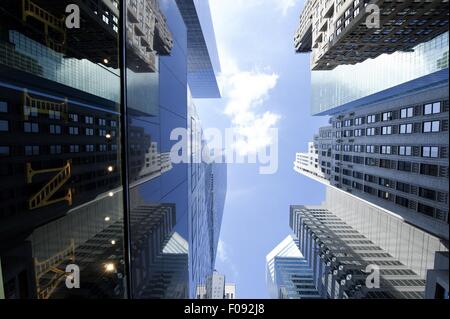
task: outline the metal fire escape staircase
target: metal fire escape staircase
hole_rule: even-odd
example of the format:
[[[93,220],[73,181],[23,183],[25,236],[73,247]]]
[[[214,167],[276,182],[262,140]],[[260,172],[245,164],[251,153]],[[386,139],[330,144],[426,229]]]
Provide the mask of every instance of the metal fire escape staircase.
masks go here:
[[[38,299],[48,299],[64,278],[71,274],[66,273],[65,269],[61,269],[66,265],[75,262],[75,241],[72,239],[69,247],[45,260],[40,262],[36,257],[35,260],[35,271]]]
[[[61,168],[48,169],[38,170],[33,170],[30,163],[26,163],[27,183],[30,184],[34,175],[54,172],[58,172],[47,184],[42,187],[40,191],[33,195],[29,200],[29,209],[31,210],[43,207],[59,202],[63,201],[67,201],[69,205],[72,205],[72,191],[69,187],[66,196],[59,198],[54,199],[50,199],[57,191],[61,189],[64,184],[70,179],[71,175],[71,162],[72,161],[68,160],[66,165]]]
[[[64,52],[67,38],[65,26],[65,17],[59,18],[38,6],[29,0],[22,0],[22,18],[23,22],[27,22],[27,18],[32,18],[42,23],[44,26],[45,41],[47,46],[51,49],[57,52],[62,53]],[[55,34],[59,35],[60,39],[56,40],[50,32],[51,29]]]
[[[63,119],[67,122],[68,120],[68,104],[67,99],[65,102],[59,103],[54,102],[42,99],[33,98],[26,92],[24,92],[23,97],[23,112],[24,120],[28,120],[29,117],[32,110],[36,109],[37,112],[41,114],[49,114],[50,111],[60,112]]]

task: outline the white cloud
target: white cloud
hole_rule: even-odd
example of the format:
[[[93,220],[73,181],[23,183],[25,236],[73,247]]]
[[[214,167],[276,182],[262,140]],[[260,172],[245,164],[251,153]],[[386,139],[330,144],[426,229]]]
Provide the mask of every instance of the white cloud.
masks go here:
[[[239,136],[234,146],[241,155],[246,155],[250,153],[255,153],[273,143],[270,130],[275,127],[281,117],[276,113],[269,111],[264,111],[265,103],[269,98],[269,92],[276,87],[279,76],[273,72],[256,70],[246,71],[242,71],[227,54],[222,51],[221,57],[223,73],[219,77],[219,82],[223,96],[227,102],[224,113],[230,117],[232,124]]]
[[[291,8],[295,7],[298,1],[299,0],[278,0],[276,1],[278,9],[281,10],[282,14],[285,16]]]

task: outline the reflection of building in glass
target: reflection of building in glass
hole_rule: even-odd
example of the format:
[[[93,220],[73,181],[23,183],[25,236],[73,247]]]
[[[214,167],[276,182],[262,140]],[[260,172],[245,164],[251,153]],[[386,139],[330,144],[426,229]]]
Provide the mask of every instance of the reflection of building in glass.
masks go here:
[[[421,43],[425,42],[448,30],[448,3],[438,0],[426,2],[412,1],[358,0],[349,1],[337,0],[311,0],[306,2],[304,10],[300,18],[300,26],[295,37],[295,45],[298,52],[312,52],[311,60],[312,70],[333,70],[337,65],[359,63],[371,58],[375,58],[384,53],[391,53],[399,50],[406,51]]]
[[[275,248],[266,256],[266,281],[271,299],[316,299],[321,298],[315,286],[312,270],[308,263],[303,257],[298,247],[298,241],[293,236],[289,235]]]
[[[215,250],[211,247],[209,226],[197,230],[196,236],[209,238],[204,250],[198,249],[198,264],[192,264],[193,242],[201,246],[191,235],[190,192],[188,185],[188,164],[171,164],[170,151],[175,142],[169,139],[173,128],[188,128],[188,87],[197,89],[197,97],[214,97],[216,92],[199,92],[197,83],[188,83],[189,62],[215,51],[215,43],[206,43],[201,28],[191,29],[186,25],[198,27],[209,11],[201,13],[193,25],[189,18],[198,16],[197,8],[183,16],[176,1],[134,0],[123,2],[127,19],[123,43],[119,46],[119,0],[67,1],[38,0],[10,1],[0,2],[0,176],[4,182],[0,186],[0,298],[62,298],[73,297],[96,298],[188,298],[194,289],[190,285],[194,274],[212,270]],[[81,29],[65,28],[65,9],[68,4],[77,4],[81,11]],[[71,263],[80,268],[80,288],[68,289],[65,284],[66,268]],[[218,87],[211,62],[204,70],[207,74],[201,85]],[[119,49],[125,48],[126,70],[119,70]],[[189,38],[202,46],[202,51],[196,53],[194,44],[188,42],[188,33],[195,29],[195,36]],[[191,220],[214,218],[205,208],[203,217],[197,216]],[[125,97],[126,112],[122,114],[121,96]],[[203,186],[203,198],[214,189]],[[125,73],[126,80],[119,77]]]

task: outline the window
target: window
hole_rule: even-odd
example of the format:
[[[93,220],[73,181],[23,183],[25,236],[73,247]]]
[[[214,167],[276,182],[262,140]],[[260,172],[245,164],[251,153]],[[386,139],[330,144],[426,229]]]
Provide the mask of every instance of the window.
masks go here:
[[[79,145],[70,145],[70,153],[78,153],[79,151]]]
[[[374,136],[375,134],[375,128],[367,128],[366,131],[366,135],[369,136]]]
[[[400,171],[411,172],[412,168],[412,166],[411,162],[402,161],[398,161],[398,170]]]
[[[90,128],[86,128],[85,131],[85,135],[88,136],[93,136],[94,134],[94,129]]]
[[[29,133],[38,133],[39,131],[39,127],[38,123],[34,123],[26,122],[24,124],[24,132]]]
[[[356,8],[355,8],[353,12],[353,16],[355,17],[359,14],[360,10],[360,8],[358,7]]]
[[[390,193],[385,191],[379,190],[378,193],[378,197],[386,200],[390,200],[390,199],[392,195]]]
[[[52,110],[49,110],[48,115],[49,115],[49,119],[60,120],[61,116],[61,112]]]
[[[364,124],[364,118],[362,117],[358,118],[356,118],[355,121],[355,125],[360,125]]]
[[[341,128],[342,127],[342,123],[343,122],[337,121],[335,126],[337,127],[335,128]]]
[[[377,166],[377,162],[376,159],[372,158],[366,158],[365,161],[366,159],[365,165],[370,166]]]
[[[50,124],[49,129],[50,134],[53,134],[57,135],[61,134],[61,126],[59,125],[51,125]]]
[[[345,130],[344,133],[344,137],[352,137],[353,135],[353,131],[351,130]]]
[[[102,152],[106,152],[107,150],[107,145],[105,144],[100,144],[99,147],[99,151]]]
[[[35,155],[39,155],[39,146],[25,146],[25,155],[30,156]]]
[[[99,136],[106,136],[106,130],[102,129],[99,129],[98,132],[99,132]]]
[[[411,134],[413,130],[413,124],[404,124],[400,125],[400,134]]]
[[[104,119],[99,118],[98,121],[98,125],[102,126],[106,126],[106,120]]]
[[[3,156],[9,156],[10,154],[10,147],[8,146],[0,146],[0,157]]]
[[[363,152],[363,145],[355,145],[354,148],[354,152],[358,152],[357,153]]]
[[[62,149],[61,146],[62,145],[51,145],[50,148],[50,154],[61,154]]]
[[[391,180],[384,178],[380,178],[379,181],[379,185],[386,187],[390,187],[394,184]]]
[[[433,207],[420,203],[418,205],[418,212],[419,212],[432,217],[434,216],[434,211],[435,209]]]
[[[69,120],[72,122],[78,122],[79,116],[78,118],[78,114],[71,113],[70,115],[69,113]]]
[[[391,135],[392,133],[392,126],[384,126],[386,127],[382,127],[382,135]]]
[[[391,153],[392,149],[391,146],[382,146],[381,149],[381,154],[391,154],[392,152]]]
[[[7,113],[8,111],[8,104],[6,102],[2,101],[0,101],[0,112],[3,113]]]
[[[350,145],[346,144],[345,146],[344,144],[344,151],[347,152],[351,152],[352,150],[352,145]]]
[[[392,120],[392,112],[386,112],[382,114],[382,121],[388,121]]]
[[[352,120],[345,120],[344,123],[344,127],[347,127],[352,126]]]
[[[436,200],[436,196],[437,197],[436,191],[420,187],[419,190],[419,196],[424,198],[432,200]]]
[[[393,163],[393,161],[384,159],[380,159],[380,164],[378,165],[382,168],[385,168],[390,169],[394,166]]]
[[[366,152],[369,153],[374,153],[375,151],[375,146],[373,145],[367,145],[366,148]]]
[[[431,121],[429,122],[424,122],[423,125],[423,132],[426,133],[435,132],[439,132],[440,130],[440,121]]]
[[[412,154],[412,147],[410,146],[400,146],[399,149],[399,155],[404,156],[411,156]]]
[[[355,137],[359,137],[363,136],[363,130],[361,129],[358,129],[354,130],[354,135]]]
[[[420,170],[420,174],[425,175],[434,176],[438,176],[438,165],[425,164],[421,164]]]
[[[424,115],[436,114],[441,113],[441,103],[439,102],[435,102],[437,103],[432,103],[424,105]]]
[[[113,127],[117,127],[117,122],[113,120],[110,121],[110,126]]]
[[[367,117],[367,123],[370,124],[375,123],[376,121],[376,115],[370,115],[368,116]]]
[[[85,124],[93,124],[94,122],[94,121],[93,117],[89,116],[86,116],[85,119]]]
[[[94,152],[94,145],[85,145],[85,151],[88,152]]]
[[[69,134],[72,135],[79,135],[79,128],[77,127],[69,127]]]
[[[397,184],[396,189],[402,192],[406,193],[410,193],[410,188],[411,188],[410,184],[403,183],[401,182],[397,182]]]
[[[410,118],[414,116],[414,109],[413,107],[409,107],[407,108],[401,109],[400,116],[402,119],[405,118]]]
[[[397,204],[404,207],[409,207],[409,200],[406,198],[400,196],[396,196],[396,204]]]
[[[433,147],[426,146],[422,147],[422,157],[434,158],[438,158],[439,148],[437,147]]]
[[[9,131],[9,122],[5,120],[0,120],[0,131],[6,132],[4,131]]]
[[[376,177],[372,175],[366,174],[364,178],[364,180],[368,182],[375,183],[376,181]]]

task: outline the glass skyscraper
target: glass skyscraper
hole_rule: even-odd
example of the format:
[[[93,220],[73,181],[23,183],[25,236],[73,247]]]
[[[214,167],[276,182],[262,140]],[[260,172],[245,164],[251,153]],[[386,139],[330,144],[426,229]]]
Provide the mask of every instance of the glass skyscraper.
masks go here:
[[[289,235],[276,247],[266,256],[266,281],[269,292],[271,298],[276,299],[317,299],[321,298],[315,286],[314,278],[314,274],[308,263],[299,250],[298,245],[298,240],[291,235]]]
[[[412,52],[406,52],[398,51],[391,54],[384,54],[374,59],[370,59],[354,65],[341,65],[332,70],[311,72],[312,91],[311,114],[316,115],[332,115],[341,111],[339,107],[359,99],[401,84],[448,68],[448,31],[428,42],[417,45]]]
[[[176,142],[169,138],[173,129],[190,127],[189,91],[196,92],[195,98],[220,97],[219,91],[203,90],[205,85],[217,87],[213,62],[218,63],[214,42],[205,43],[205,39],[214,39],[207,6],[198,7],[194,2],[143,0],[98,0],[87,6],[84,1],[10,0],[0,2],[0,175],[4,182],[0,187],[0,298],[158,298],[190,298],[195,292],[194,277],[212,272],[216,248],[208,244],[209,255],[192,236],[193,226],[201,219],[191,208],[193,192],[190,188],[192,163],[171,163],[171,149]],[[65,28],[65,7],[70,4],[79,5],[82,19],[81,28]],[[205,62],[201,83],[191,80],[198,58]],[[214,233],[210,227],[221,228],[206,220],[204,228],[196,229],[198,238]],[[75,278],[80,275],[79,288],[67,286],[67,279]],[[201,206],[206,217],[215,215],[206,201]],[[205,185],[197,195],[206,198],[211,191]],[[200,261],[196,264],[192,258],[197,250]],[[72,278],[68,271],[74,265],[76,269]]]

